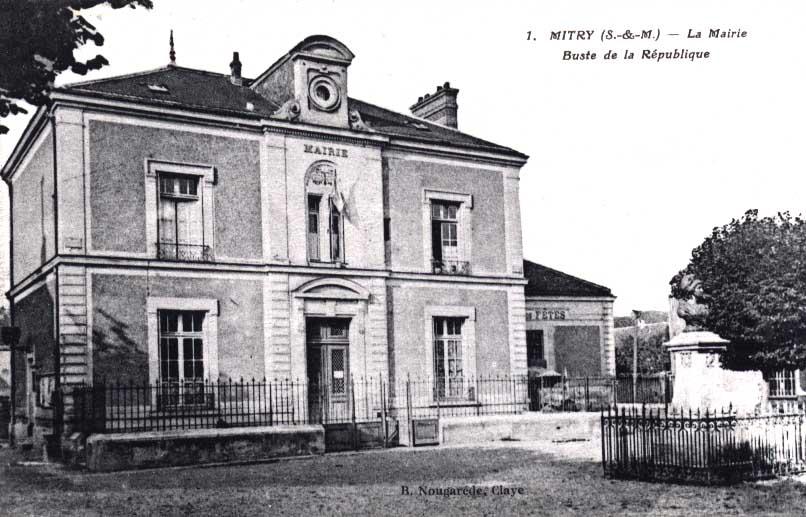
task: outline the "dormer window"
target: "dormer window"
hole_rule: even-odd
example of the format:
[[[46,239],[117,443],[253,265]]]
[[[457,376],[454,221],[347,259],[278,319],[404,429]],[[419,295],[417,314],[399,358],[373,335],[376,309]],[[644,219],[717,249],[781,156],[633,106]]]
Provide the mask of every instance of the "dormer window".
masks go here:
[[[148,84],[147,87],[150,91],[158,93],[169,93],[169,89],[165,86],[160,84]]]

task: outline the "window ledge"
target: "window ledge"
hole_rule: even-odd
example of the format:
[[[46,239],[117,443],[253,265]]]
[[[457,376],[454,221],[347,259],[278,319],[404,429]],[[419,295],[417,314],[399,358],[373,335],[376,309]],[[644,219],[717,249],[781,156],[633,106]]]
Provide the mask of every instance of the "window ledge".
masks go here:
[[[348,263],[341,261],[323,261],[309,260],[307,264],[311,267],[326,268],[344,268],[348,267]]]

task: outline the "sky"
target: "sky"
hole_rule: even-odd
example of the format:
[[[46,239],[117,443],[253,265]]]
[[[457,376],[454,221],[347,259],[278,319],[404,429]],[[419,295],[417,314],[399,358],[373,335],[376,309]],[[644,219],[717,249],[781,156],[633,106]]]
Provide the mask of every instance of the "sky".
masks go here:
[[[86,47],[87,57],[101,51],[111,65],[84,78],[64,74],[58,83],[113,76],[161,67],[168,63],[168,34],[174,29],[178,65],[227,73],[233,50],[240,51],[244,77],[255,77],[307,35],[328,34],[345,43],[356,55],[349,71],[349,95],[403,113],[420,97],[446,81],[459,89],[459,130],[529,154],[519,183],[525,258],[612,288],[617,316],[635,310],[668,310],[669,279],[687,264],[692,251],[713,229],[755,207],[764,215],[780,211],[803,212],[805,197],[803,138],[806,115],[806,59],[801,30],[806,13],[806,3],[799,1],[645,1],[568,0],[561,2],[511,1],[482,2],[434,1],[379,2],[335,0],[263,1],[154,0],[154,10],[96,8],[82,13],[107,37],[103,48]],[[643,49],[709,51],[711,57],[694,61],[641,59]],[[12,131],[0,139],[0,162],[5,162],[28,119],[19,115],[3,121]],[[602,31],[623,32],[657,31],[658,40],[602,40]],[[551,41],[552,31],[593,31],[593,40]],[[709,28],[748,31],[744,38],[708,39]],[[564,53],[596,52],[597,60],[562,60]],[[8,219],[6,185],[0,186],[0,219]],[[0,252],[0,273],[7,283],[7,246]],[[620,59],[604,61],[603,54],[612,48]],[[1,224],[0,242],[8,242],[7,224]],[[704,32],[703,39],[688,38],[689,30]],[[628,48],[638,54],[634,60],[622,59]]]

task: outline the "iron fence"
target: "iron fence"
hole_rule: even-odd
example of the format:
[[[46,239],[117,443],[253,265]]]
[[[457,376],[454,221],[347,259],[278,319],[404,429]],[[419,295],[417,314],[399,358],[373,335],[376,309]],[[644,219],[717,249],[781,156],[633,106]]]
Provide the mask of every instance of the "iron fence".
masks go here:
[[[624,404],[654,404],[667,405],[671,403],[673,395],[673,377],[669,375],[650,375],[652,376],[592,377],[534,377],[529,380],[529,409],[533,411],[600,411],[613,405]]]
[[[151,384],[98,383],[73,390],[74,425],[86,433],[138,432],[142,431],[308,424],[334,424],[409,419],[514,414],[530,411],[598,411],[612,404],[637,403],[668,403],[671,399],[669,378],[641,378],[575,377],[513,377],[461,377],[450,380],[450,390],[445,390],[446,380],[439,378],[405,378],[392,383],[382,378],[354,378],[336,384],[285,380],[211,381],[175,382]]]
[[[803,426],[806,413],[739,415],[731,409],[717,412],[683,412],[660,409],[636,408],[616,410],[609,408],[601,416],[602,446],[602,460],[605,477],[710,484],[718,484],[759,479],[806,471],[806,458]]]
[[[396,416],[416,419],[429,418],[471,416],[506,414],[517,414],[527,410],[529,405],[528,390],[528,379],[524,377],[463,377],[450,380],[450,390],[445,389],[446,384],[444,379],[418,379],[409,378],[396,385],[395,393],[403,395],[395,400],[393,412]]]

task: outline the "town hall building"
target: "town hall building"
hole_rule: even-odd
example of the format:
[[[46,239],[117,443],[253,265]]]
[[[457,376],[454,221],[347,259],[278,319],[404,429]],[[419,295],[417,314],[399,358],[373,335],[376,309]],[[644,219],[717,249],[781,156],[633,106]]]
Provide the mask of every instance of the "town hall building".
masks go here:
[[[185,386],[204,380],[294,379],[325,383],[332,392],[327,404],[344,404],[347,378],[430,379],[435,400],[472,398],[471,378],[527,375],[527,302],[519,196],[519,176],[528,156],[457,130],[457,90],[447,83],[419,99],[406,116],[348,96],[348,70],[355,55],[342,43],[325,35],[305,38],[253,80],[242,77],[239,56],[235,52],[228,75],[186,68],[173,62],[160,69],[55,88],[50,106],[39,109],[1,173],[11,190],[12,261],[10,298],[14,325],[22,330],[19,348],[14,354],[14,402],[17,418],[31,424],[48,417],[48,392],[106,381]],[[602,290],[584,295],[611,308],[599,311],[588,348],[593,359],[572,363],[591,366],[590,374],[613,373],[612,295]],[[568,306],[568,299],[550,292],[554,305]],[[560,369],[553,355],[546,364]]]

